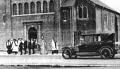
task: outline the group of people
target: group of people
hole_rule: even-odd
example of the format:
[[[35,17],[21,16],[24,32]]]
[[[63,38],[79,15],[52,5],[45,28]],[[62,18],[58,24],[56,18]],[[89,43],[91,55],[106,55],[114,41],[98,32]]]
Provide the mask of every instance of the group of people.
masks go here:
[[[18,40],[16,39],[11,39],[6,42],[7,53],[10,54],[14,53],[17,54],[20,52],[20,55],[25,54],[27,54],[27,48],[29,51],[29,53],[30,55],[32,50],[34,55],[35,54],[35,50],[36,42],[35,44],[36,40],[35,39],[31,39],[29,42],[26,40],[21,39],[23,38],[18,38]],[[28,45],[29,45],[29,46],[28,47]]]
[[[20,53],[20,55],[27,54],[28,52],[29,55],[34,54],[36,53],[35,49],[39,49],[41,55],[42,54],[48,54],[48,50],[46,48],[46,41],[42,39],[41,44],[38,44],[36,40],[37,39],[30,39],[29,41],[25,40],[21,39],[23,38],[18,38],[18,40],[16,39],[11,39],[6,42],[7,53],[10,54],[14,53],[14,54],[18,55],[16,54]],[[51,44],[52,50],[52,54],[57,53],[58,53],[58,46],[57,46],[55,41],[53,40],[55,39],[52,39]]]

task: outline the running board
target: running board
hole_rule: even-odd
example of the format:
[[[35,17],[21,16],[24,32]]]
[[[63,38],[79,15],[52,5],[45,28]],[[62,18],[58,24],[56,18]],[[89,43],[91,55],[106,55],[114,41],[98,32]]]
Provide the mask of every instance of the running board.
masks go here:
[[[95,52],[79,52],[77,53],[76,54],[76,55],[83,56],[99,56],[99,54]]]

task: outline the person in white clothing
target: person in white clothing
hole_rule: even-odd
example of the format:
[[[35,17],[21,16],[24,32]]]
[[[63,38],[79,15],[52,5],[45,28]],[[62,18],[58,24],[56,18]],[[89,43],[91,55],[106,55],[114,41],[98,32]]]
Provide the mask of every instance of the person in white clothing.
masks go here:
[[[12,48],[12,52],[16,54],[18,53],[18,47],[19,49],[18,42],[15,38],[13,41]]]
[[[52,50],[52,54],[57,53],[58,53],[58,48],[54,39],[53,38],[51,42]]]
[[[21,56],[23,53],[24,45],[24,41],[21,37],[20,40],[19,48],[20,54]]]
[[[41,52],[43,55],[46,54],[46,48],[45,50],[46,43],[43,36],[42,36],[41,40],[42,38],[41,43]]]

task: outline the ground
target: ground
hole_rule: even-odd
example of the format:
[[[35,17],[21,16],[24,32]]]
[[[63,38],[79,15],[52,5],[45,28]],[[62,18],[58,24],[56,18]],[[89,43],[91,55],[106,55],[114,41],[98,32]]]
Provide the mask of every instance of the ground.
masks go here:
[[[0,57],[0,65],[24,65],[24,66],[28,65],[32,65],[47,66],[59,66],[66,67],[73,66],[77,67],[82,66],[120,66],[120,54],[115,55],[115,59],[102,59],[98,56],[91,56],[83,57],[79,57],[76,59],[64,59],[61,54],[57,54],[51,55],[53,54],[43,55],[38,54],[32,55],[13,55],[15,54],[9,55],[1,54]]]

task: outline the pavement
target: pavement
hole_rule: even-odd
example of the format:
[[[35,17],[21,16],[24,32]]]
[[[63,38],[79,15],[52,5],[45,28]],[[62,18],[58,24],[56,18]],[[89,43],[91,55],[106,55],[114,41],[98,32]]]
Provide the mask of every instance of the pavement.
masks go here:
[[[38,54],[30,55],[21,55],[17,54],[19,55],[15,55],[13,54],[9,55],[5,52],[0,52],[0,65],[24,65],[22,66],[28,65],[32,65],[47,66],[56,66],[69,67],[73,66],[74,67],[91,67],[92,65],[92,67],[96,66],[94,67],[99,66],[97,67],[102,66],[120,66],[120,54],[117,54],[115,57],[115,59],[102,59],[99,57],[93,56],[95,57],[81,57],[77,59],[63,59],[61,53],[53,55],[52,54],[42,55]]]

